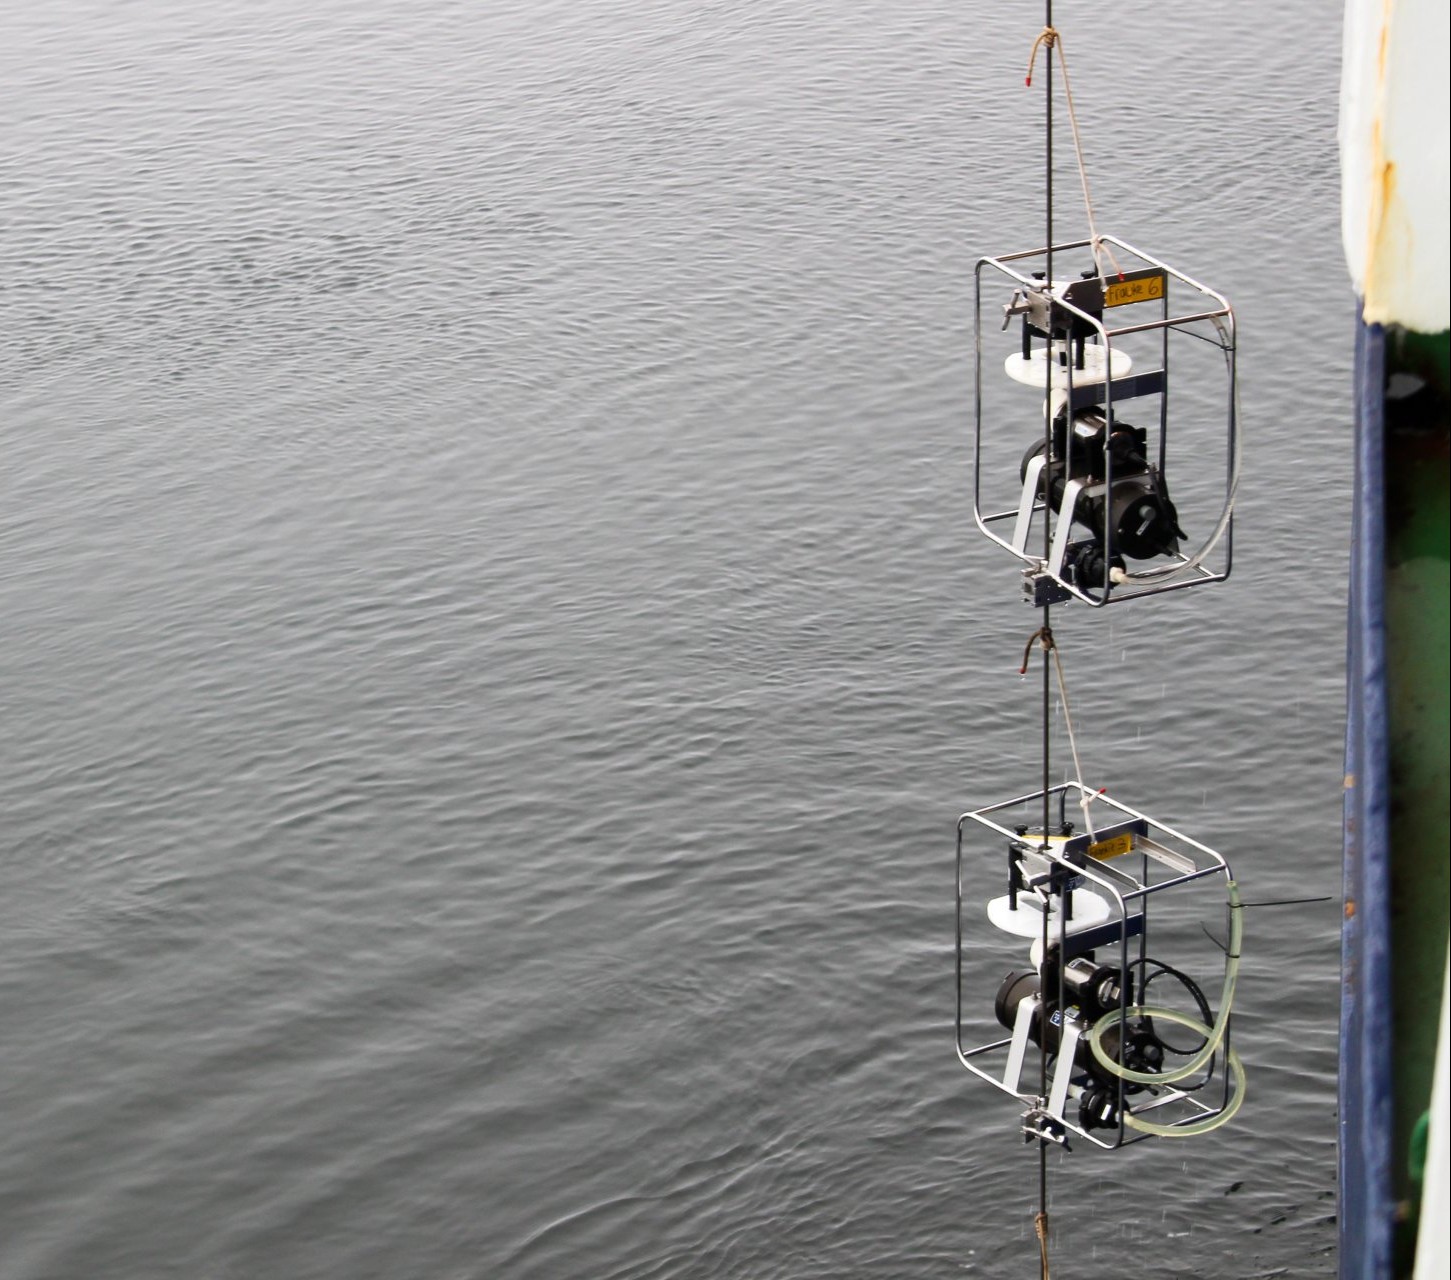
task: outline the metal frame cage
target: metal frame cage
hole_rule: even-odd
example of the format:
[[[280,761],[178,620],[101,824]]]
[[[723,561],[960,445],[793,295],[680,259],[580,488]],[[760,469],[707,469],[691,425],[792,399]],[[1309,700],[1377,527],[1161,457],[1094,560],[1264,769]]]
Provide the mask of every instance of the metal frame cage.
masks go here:
[[[1153,320],[1106,326],[1102,317],[1075,304],[1071,289],[1029,274],[1035,262],[1047,263],[1047,248],[982,258],[975,264],[975,427],[973,516],[981,532],[1027,565],[1028,594],[1036,605],[1072,598],[1096,608],[1228,578],[1232,563],[1232,510],[1240,470],[1235,314],[1227,299],[1170,265],[1112,236],[1098,237],[1124,257],[1120,269],[1105,276],[1111,290],[1116,279],[1160,276],[1160,314]],[[1178,335],[1214,345],[1224,354],[1227,442],[1224,504],[1213,533],[1193,553],[1175,552],[1172,563],[1129,572],[1115,581],[1107,565],[1115,548],[1106,546],[1103,580],[1090,586],[1065,573],[1065,560],[1075,545],[1072,530],[1076,505],[1113,493],[1112,459],[1100,484],[1069,480],[1056,513],[1044,504],[1041,459],[1025,475],[1017,507],[986,513],[982,510],[982,453],[983,453],[983,272],[986,267],[1006,277],[1025,300],[1025,306],[1016,311],[1010,303],[1004,326],[1034,299],[1048,315],[1064,318],[1074,331],[1102,348],[1102,378],[1083,378],[1075,386],[1073,360],[1063,363],[1062,395],[1069,416],[1088,406],[1101,406],[1106,422],[1113,423],[1116,406],[1131,398],[1158,396],[1157,469],[1162,474],[1168,457],[1170,335]],[[1122,377],[1114,377],[1115,343],[1129,335],[1159,333],[1160,368]],[[1050,523],[1045,556],[1027,550],[1033,523],[1039,512]],[[1053,245],[1052,254],[1057,256],[1092,247],[1088,239]],[[1045,383],[1053,382],[1049,368],[1059,339],[1049,336],[1044,348]],[[1189,291],[1195,305],[1183,312],[1171,312],[1171,297]],[[1203,563],[1222,542],[1221,563],[1214,569]],[[996,530],[1006,522],[1013,522],[1011,537],[1004,537]]]
[[[1146,1138],[1125,1124],[1126,1101],[1137,1116],[1169,1107],[1164,1123],[1173,1126],[1201,1121],[1224,1112],[1231,1098],[1228,1028],[1216,1063],[1192,1092],[1168,1084],[1131,1091],[1119,1077],[1114,1104],[1117,1126],[1097,1133],[1067,1118],[1069,1098],[1082,1095],[1084,1074],[1075,1063],[1077,1041],[1087,1029],[1066,1015],[1058,1025],[1060,1038],[1046,1096],[1021,1086],[1031,1027],[1040,997],[1020,1001],[1012,1034],[969,1048],[964,1048],[964,929],[964,829],[976,822],[1011,847],[1028,845],[1046,867],[1023,881],[1048,909],[1044,885],[1053,886],[1068,900],[1057,913],[1057,942],[1061,963],[1099,948],[1115,947],[1121,974],[1148,961],[1150,900],[1211,879],[1233,880],[1230,864],[1220,853],[1127,805],[1072,781],[1050,788],[1045,799],[1062,807],[1089,799],[1113,812],[1096,832],[1034,845],[1022,827],[1009,827],[999,819],[1012,809],[1043,812],[1045,793],[1038,791],[961,815],[957,825],[956,884],[956,1050],[960,1063],[975,1075],[1027,1106],[1027,1114],[1049,1122],[1024,1125],[1027,1134],[1064,1143],[1069,1132],[1103,1149],[1114,1149]],[[1073,890],[1089,883],[1110,903],[1110,914],[1103,922],[1070,931]],[[1131,846],[1131,851],[1100,860],[1089,851],[1117,839]],[[1120,983],[1118,1016],[1125,1020],[1132,1003],[1130,982]]]

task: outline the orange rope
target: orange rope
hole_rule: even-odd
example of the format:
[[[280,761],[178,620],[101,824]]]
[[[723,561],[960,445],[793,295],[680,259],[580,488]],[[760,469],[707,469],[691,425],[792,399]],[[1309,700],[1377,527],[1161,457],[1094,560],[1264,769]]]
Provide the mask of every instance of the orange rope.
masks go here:
[[[1035,39],[1030,54],[1025,83],[1031,87],[1033,73],[1040,48],[1058,49],[1066,99],[1090,233],[1090,242],[1101,285],[1105,276],[1102,264],[1102,255],[1106,253],[1119,278],[1123,279],[1123,271],[1111,249],[1103,242],[1096,229],[1096,222],[1069,76],[1061,35],[1054,27],[1046,26]]]

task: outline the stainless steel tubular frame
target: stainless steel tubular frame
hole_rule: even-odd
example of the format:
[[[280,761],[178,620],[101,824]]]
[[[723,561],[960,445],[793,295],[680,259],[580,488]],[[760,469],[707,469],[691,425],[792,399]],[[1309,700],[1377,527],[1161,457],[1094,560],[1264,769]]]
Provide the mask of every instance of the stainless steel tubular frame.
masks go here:
[[[1236,324],[1233,309],[1224,296],[1161,260],[1111,235],[1099,238],[1187,286],[1215,305],[1184,315],[1169,315],[1169,290],[1165,290],[1160,319],[1108,329],[1101,319],[1056,296],[1053,303],[1091,327],[1105,350],[1105,413],[1111,420],[1113,408],[1112,339],[1138,333],[1161,331],[1164,384],[1160,396],[1159,457],[1161,471],[1167,455],[1168,333],[1178,330],[1219,347],[1225,354],[1228,378],[1226,479],[1224,505],[1216,525],[1223,523],[1223,569],[1211,571],[1182,552],[1176,557],[1186,575],[1133,587],[1112,589],[1106,580],[1101,595],[1095,596],[1051,573],[1055,582],[1075,598],[1095,608],[1226,579],[1232,568],[1233,530],[1232,507],[1239,476]],[[973,515],[979,531],[1029,566],[1048,572],[1042,558],[1022,550],[997,534],[989,525],[1019,518],[1018,509],[984,514],[981,509],[982,397],[982,268],[991,267],[1025,290],[1042,290],[1042,284],[1008,264],[1047,257],[1047,248],[1037,249],[979,259],[975,266],[974,333],[975,350]],[[1055,255],[1089,247],[1092,242],[1083,239],[1052,246]],[[1211,338],[1188,327],[1203,323],[1212,323],[1219,337]],[[1034,500],[1029,514],[1051,516],[1041,499]],[[1072,403],[1072,361],[1067,367],[1067,402]],[[1106,459],[1105,491],[1112,489],[1111,457]]]
[[[1089,795],[1130,819],[1137,820],[1204,855],[1207,864],[1156,883],[1149,883],[1149,860],[1164,860],[1146,851],[1141,859],[1142,874],[1138,876],[1104,865],[1083,867],[1054,853],[1050,844],[1039,845],[1037,853],[1074,876],[1082,876],[1106,892],[1118,912],[1107,924],[1117,924],[1120,971],[1128,973],[1130,904],[1137,904],[1145,920],[1137,935],[1138,961],[1147,959],[1147,912],[1151,895],[1214,876],[1232,880],[1232,869],[1227,859],[1211,848],[1121,802],[1069,780],[1047,791],[1048,801],[1066,794]],[[976,1076],[1022,1103],[1035,1104],[1035,1096],[1009,1087],[1000,1076],[986,1070],[974,1060],[1008,1049],[1014,1037],[1001,1038],[968,1050],[963,1046],[963,832],[970,821],[979,823],[1006,841],[1023,840],[1017,832],[988,816],[1022,806],[1038,807],[1046,794],[1038,791],[961,815],[957,823],[956,890],[955,1046],[959,1062]],[[1195,1113],[1182,1118],[1180,1123],[1221,1113],[1231,1097],[1227,1059],[1231,1038],[1227,1029],[1224,1044],[1225,1055],[1217,1072],[1221,1078],[1218,1102],[1214,1106],[1187,1092],[1166,1085],[1154,1097],[1135,1099],[1134,1112],[1138,1115],[1175,1103],[1187,1104]],[[1108,1140],[1060,1115],[1053,1118],[1068,1131],[1102,1149],[1115,1149],[1152,1135],[1131,1132],[1124,1123],[1125,1081],[1116,1081],[1117,1126]],[[1130,1006],[1128,982],[1121,984],[1120,1011],[1124,1016]],[[1059,912],[1059,945],[1065,942],[1066,913]]]

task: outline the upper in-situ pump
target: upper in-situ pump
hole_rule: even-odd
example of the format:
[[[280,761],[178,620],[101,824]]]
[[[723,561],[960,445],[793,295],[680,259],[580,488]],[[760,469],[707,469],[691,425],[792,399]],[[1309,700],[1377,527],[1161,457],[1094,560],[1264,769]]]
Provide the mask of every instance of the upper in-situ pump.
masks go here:
[[[1109,236],[1053,247],[1059,263],[1090,246],[1127,268],[1092,266],[1070,281],[1048,279],[1035,265],[1051,257],[1045,249],[980,259],[976,271],[978,375],[976,389],[974,516],[983,533],[1024,562],[1025,592],[1036,605],[1076,599],[1095,607],[1225,579],[1230,572],[1233,504],[1239,473],[1235,321],[1229,301],[1168,264]],[[985,512],[985,494],[1004,487],[996,446],[1003,424],[985,410],[984,292],[996,287],[1013,290],[1002,306],[1004,332],[1018,319],[1018,341],[1001,365],[1009,379],[1040,390],[1044,421],[1008,482],[1017,489],[1017,505]],[[1176,386],[1193,379],[1186,396],[1194,408],[1194,450],[1175,457],[1175,465],[1202,477],[1222,464],[1224,481],[1218,508],[1202,512],[1198,543],[1191,546],[1169,488],[1170,444],[1179,440],[1170,399],[1171,356]],[[1221,386],[1208,388],[1199,360],[1205,345],[1221,355]],[[1220,430],[1204,411],[1217,401]],[[1217,433],[1223,444],[1206,451],[1203,443]]]

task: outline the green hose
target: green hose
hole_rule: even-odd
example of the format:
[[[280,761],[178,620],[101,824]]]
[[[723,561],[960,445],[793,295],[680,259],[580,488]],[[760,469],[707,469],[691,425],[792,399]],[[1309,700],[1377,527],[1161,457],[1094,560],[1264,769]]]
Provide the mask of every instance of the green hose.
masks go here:
[[[1126,1109],[1124,1119],[1127,1126],[1144,1133],[1166,1137],[1189,1137],[1208,1133],[1227,1123],[1239,1110],[1244,1100],[1246,1081],[1243,1065],[1237,1053],[1231,1048],[1227,1054],[1228,1065],[1234,1082],[1234,1091],[1222,1110],[1200,1120],[1187,1123],[1162,1125],[1142,1120]],[[1204,1035],[1210,1034],[1211,1029],[1198,1020],[1167,1009],[1140,1005],[1139,1010],[1142,1015],[1173,1022]]]
[[[1110,1011],[1094,1023],[1085,1038],[1096,1060],[1108,1071],[1127,1082],[1151,1085],[1171,1084],[1202,1071],[1218,1051],[1227,1032],[1239,968],[1242,934],[1242,910],[1237,883],[1231,879],[1226,885],[1230,915],[1230,922],[1221,1010],[1213,1027],[1172,1010],[1154,1006],[1137,1005]],[[1204,1046],[1183,1065],[1165,1072],[1140,1072],[1115,1061],[1101,1043],[1102,1034],[1126,1019],[1140,1017],[1160,1019],[1191,1029],[1205,1038]],[[1193,1136],[1212,1131],[1231,1119],[1241,1106],[1245,1090],[1245,1073],[1238,1055],[1231,1048],[1226,1057],[1234,1082],[1234,1093],[1221,1112],[1202,1120],[1180,1125],[1157,1125],[1126,1114],[1124,1123],[1140,1132],[1171,1137]]]

